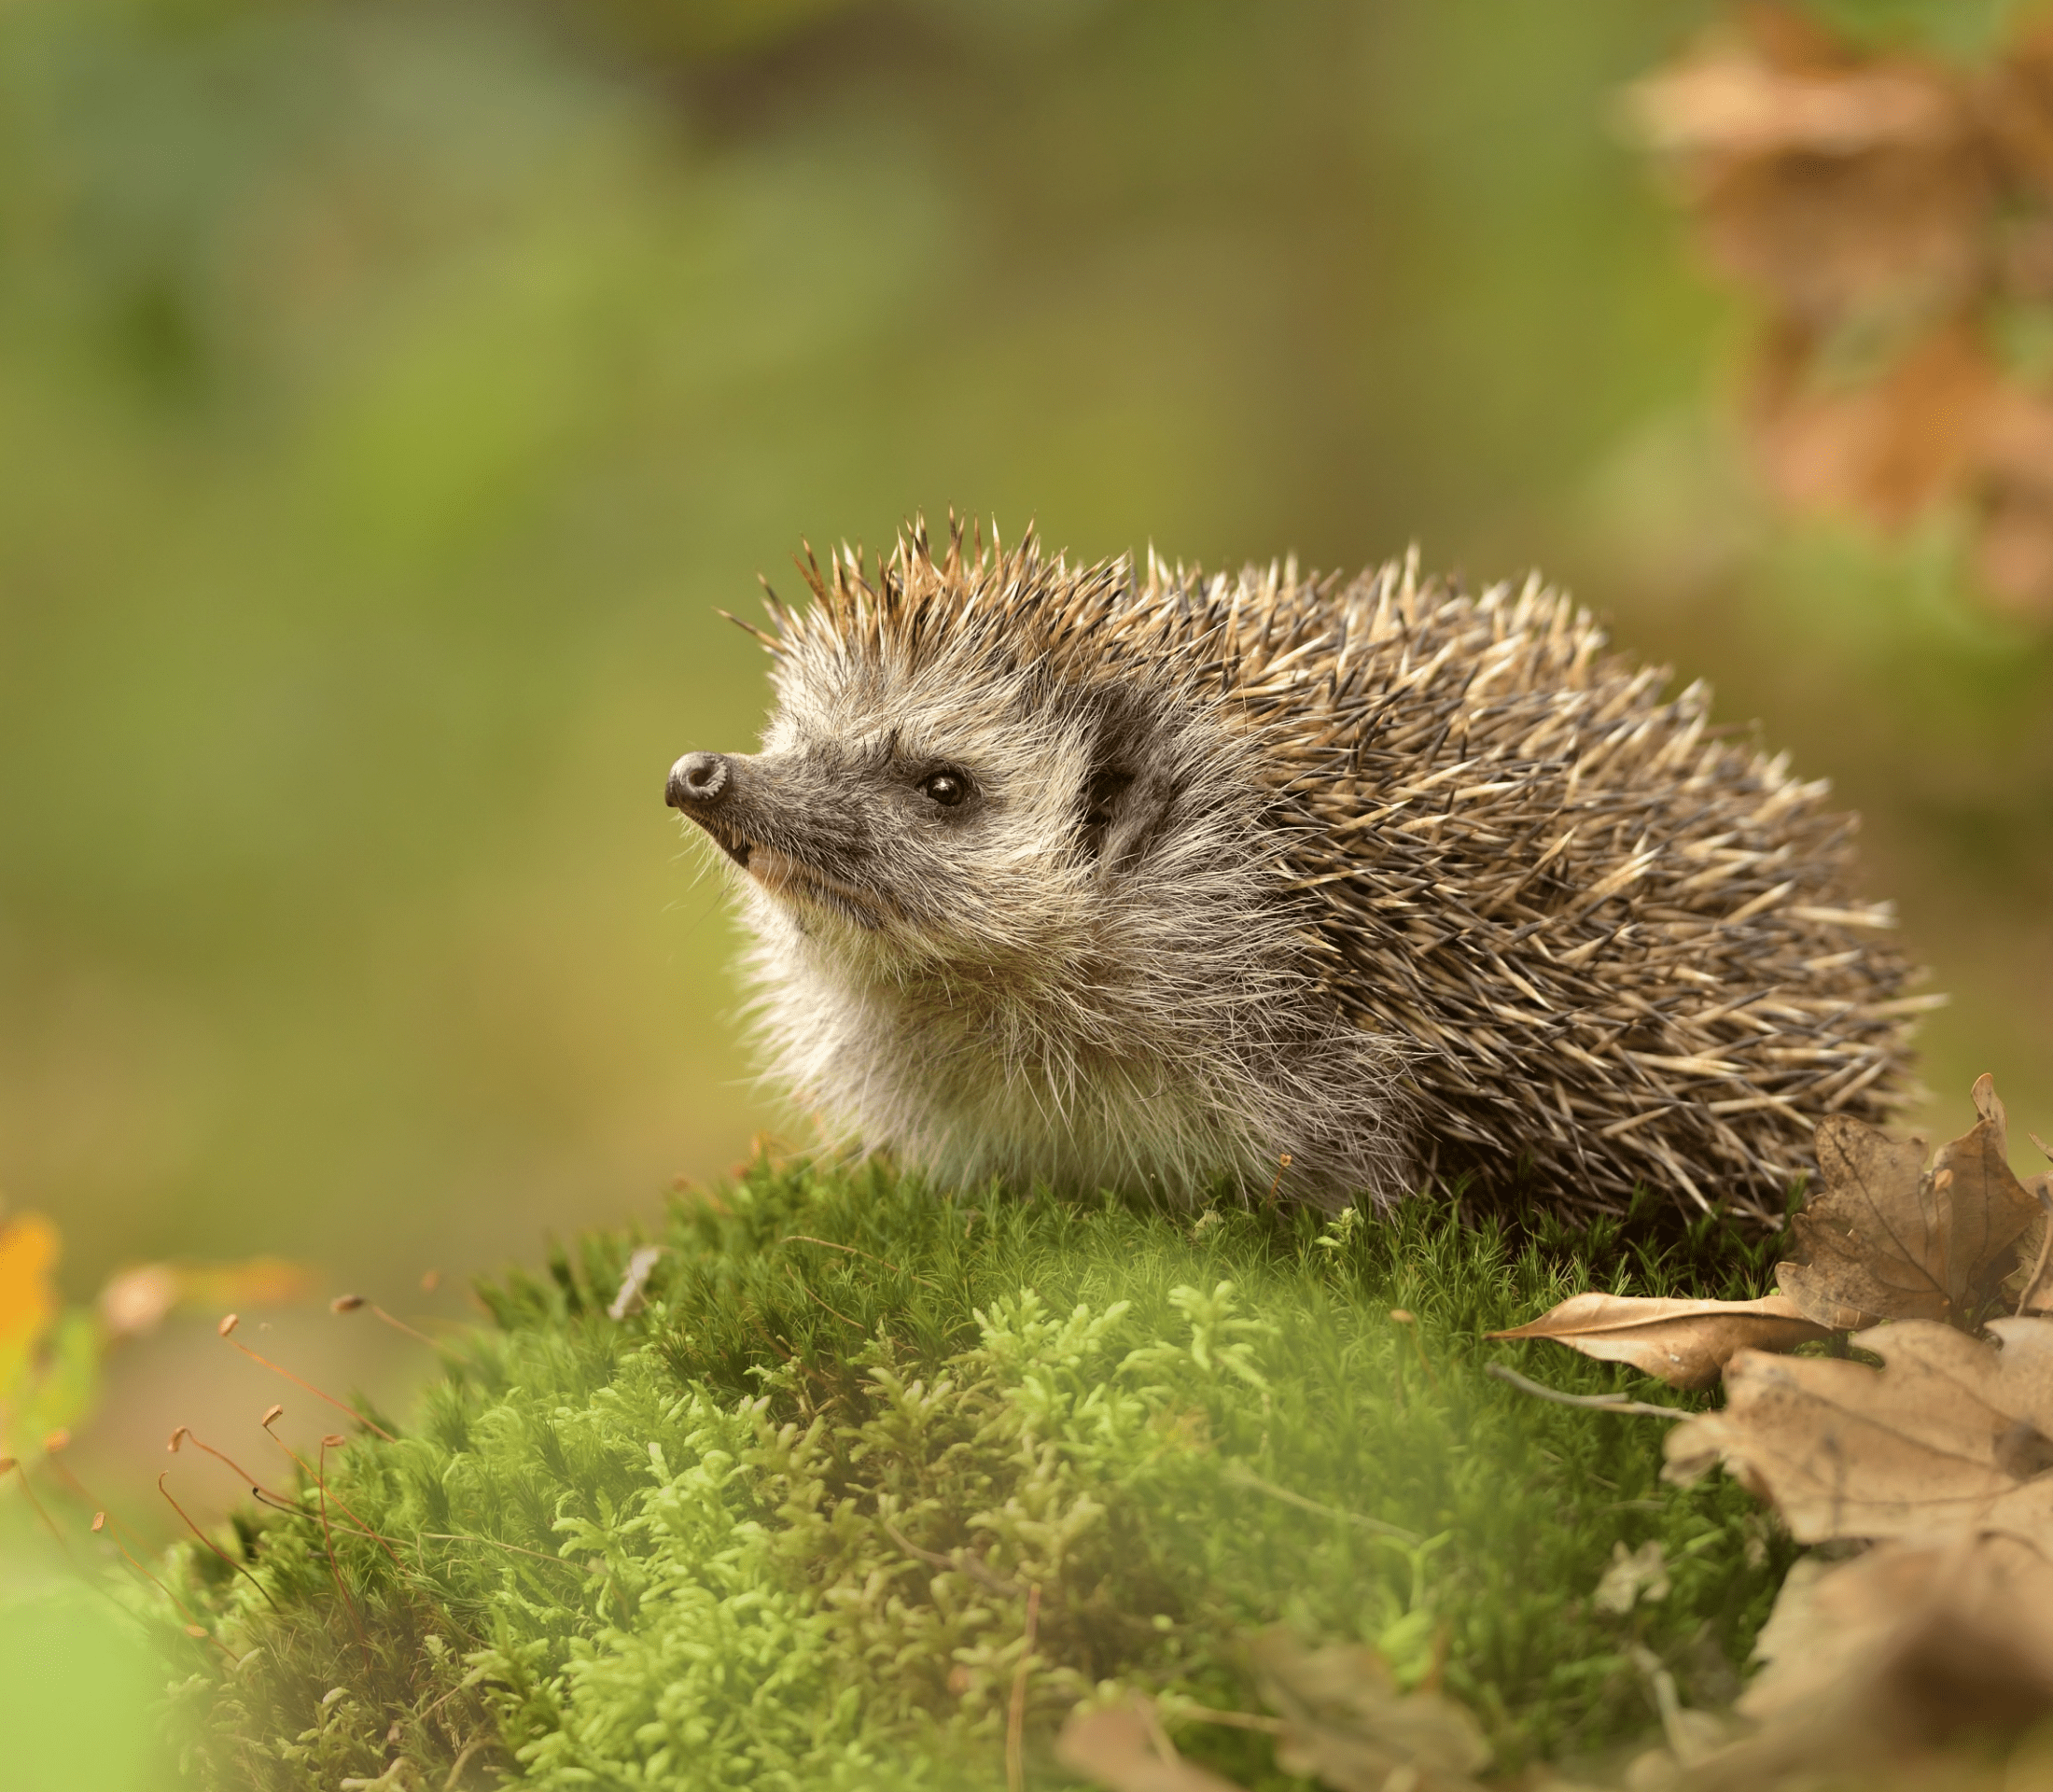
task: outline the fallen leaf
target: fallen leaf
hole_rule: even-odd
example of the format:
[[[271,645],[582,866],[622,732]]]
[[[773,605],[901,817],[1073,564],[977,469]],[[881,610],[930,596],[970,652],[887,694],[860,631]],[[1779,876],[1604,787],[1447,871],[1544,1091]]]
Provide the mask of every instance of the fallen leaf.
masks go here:
[[[2040,383],[1995,352],[2016,315],[2034,315],[2053,295],[2053,33],[2042,17],[1971,68],[1940,55],[1873,49],[1794,5],[1730,7],[1721,35],[1635,82],[1623,93],[1625,122],[1669,177],[1708,259],[1760,303],[1747,422],[1757,458],[1776,494],[1793,510],[1851,512],[1892,530],[1943,504],[1968,510],[1970,549],[1984,590],[1998,606],[2037,622],[2053,622],[2053,476],[2046,444],[2053,411]]]
[[[1892,1318],[1970,1323],[2016,1267],[2018,1244],[2041,1210],[2007,1166],[2005,1113],[1986,1073],[1976,1082],[1973,1098],[1981,1117],[1969,1132],[1941,1147],[1929,1169],[1921,1170],[1922,1140],[1895,1141],[1859,1121],[1834,1114],[1819,1122],[1814,1141],[1822,1188],[1792,1222],[1800,1260],[1778,1266],[1778,1284],[1808,1318],[1835,1329],[1853,1329]]]
[[[1161,1752],[1166,1741],[1145,1705],[1135,1703],[1092,1709],[1080,1706],[1074,1710],[1056,1739],[1054,1753],[1061,1765],[1114,1792],[1244,1792],[1236,1784],[1178,1756],[1170,1746],[1168,1754]]]
[[[1635,1551],[1627,1551],[1623,1541],[1614,1542],[1612,1561],[1600,1578],[1590,1601],[1594,1610],[1614,1616],[1627,1616],[1639,1603],[1652,1603],[1665,1600],[1671,1587],[1659,1540],[1650,1539]]]
[[[1729,276],[1769,296],[1781,315],[1820,329],[1885,300],[1936,314],[1976,284],[1993,190],[1968,99],[1956,77],[1934,63],[1905,57],[1857,62],[1830,56],[1828,45],[1771,32],[1698,51],[1633,85],[1625,94],[1627,121],[1644,145],[1674,168],[1711,259]]]
[[[1769,335],[1757,360],[1751,420],[1755,444],[1771,483],[1784,501],[1798,508],[1862,516],[1887,529],[1898,529],[1986,463],[1983,446],[2003,389],[1998,368],[1974,330],[1955,321],[1913,333],[1866,378],[1853,383],[1819,369],[1826,344],[1810,331]]]
[[[1739,1350],[1788,1351],[1804,1342],[1832,1337],[1831,1331],[1805,1317],[1789,1296],[1779,1295],[1744,1302],[1631,1297],[1587,1292],[1571,1297],[1526,1325],[1485,1335],[1491,1339],[1544,1338],[1600,1360],[1621,1362],[1679,1388],[1704,1388],[1716,1384],[1727,1361]]]
[[[1264,1701],[1286,1722],[1276,1753],[1283,1771],[1313,1777],[1334,1792],[1379,1792],[1395,1783],[1424,1792],[1463,1792],[1476,1785],[1472,1776],[1488,1764],[1491,1752],[1472,1712],[1437,1690],[1400,1691],[1380,1654],[1358,1645],[1306,1649],[1286,1630],[1278,1627],[1257,1638],[1250,1652]]]
[[[1985,1749],[1990,1742],[2014,1740],[2053,1711],[2053,1563],[2012,1538],[1990,1537],[1935,1545],[1892,1542],[1838,1564],[1809,1559],[1793,1568],[1755,1646],[1765,1664],[1739,1701],[1738,1712],[1762,1728],[1698,1762],[1689,1783],[1694,1787],[1760,1787],[1804,1770],[1840,1776],[1904,1762],[1965,1739]]]
[[[1942,1324],[1913,1320],[1863,1333],[1853,1341],[1885,1360],[1880,1371],[1848,1359],[1789,1359],[1745,1351],[1727,1365],[1725,1408],[1689,1418],[1667,1437],[1668,1478],[1686,1481],[1722,1459],[1728,1471],[1777,1507],[1795,1538],[1806,1543],[1986,1532],[2011,1534],[2053,1555],[2053,1320],[2008,1319],[1992,1323],[2001,1350]]]

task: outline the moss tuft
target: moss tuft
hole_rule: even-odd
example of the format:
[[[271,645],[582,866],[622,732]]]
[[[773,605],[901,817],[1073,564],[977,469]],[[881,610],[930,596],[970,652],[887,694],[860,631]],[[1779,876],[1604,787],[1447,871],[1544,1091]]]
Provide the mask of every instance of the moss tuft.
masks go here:
[[[1607,1284],[1625,1292],[1746,1293],[1747,1259],[1704,1228],[1669,1247],[1541,1232],[1517,1243],[1419,1203],[1382,1221],[1236,1211],[1182,1218],[1107,1203],[939,1196],[884,1169],[758,1165],[735,1186],[675,1204],[638,1313],[607,1316],[638,1239],[600,1235],[482,1292],[497,1325],[462,1340],[398,1442],[360,1437],[329,1456],[297,1513],[262,1512],[240,1523],[247,1576],[194,1547],[178,1562],[223,1646],[197,1644],[178,1701],[197,1777],[268,1788],[391,1784],[798,1788],[1001,1785],[1006,1721],[1026,1650],[1029,1588],[1040,1589],[1025,1690],[1030,1780],[1064,1785],[1046,1743],[1078,1698],[1113,1685],[1180,1693],[1210,1707],[1259,1710],[1244,1645],[1264,1624],[1376,1645],[1410,1685],[1436,1676],[1482,1715],[1502,1766],[1596,1749],[1652,1720],[1634,1647],[1653,1650],[1699,1699],[1725,1695],[1786,1562],[1748,1500],[1727,1482],[1663,1487],[1657,1423],[1535,1402],[1483,1376],[1480,1337],[1586,1285],[1593,1242],[1625,1264]],[[1606,1616],[1588,1598],[1617,1546],[1661,1544],[1671,1589],[1627,1617]],[[1253,1786],[1285,1786],[1261,1733],[1190,1724],[1179,1745]],[[1557,1352],[1547,1379],[1591,1392],[1634,1379]]]

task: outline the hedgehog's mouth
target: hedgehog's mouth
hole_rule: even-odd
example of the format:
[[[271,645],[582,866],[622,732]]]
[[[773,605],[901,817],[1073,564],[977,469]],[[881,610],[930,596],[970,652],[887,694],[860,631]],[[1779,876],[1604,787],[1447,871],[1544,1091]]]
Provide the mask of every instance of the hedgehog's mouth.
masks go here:
[[[740,868],[746,871],[750,865],[753,845],[747,837],[735,834],[709,821],[694,817],[702,830],[715,842],[728,858]]]
[[[761,887],[775,896],[809,902],[837,912],[868,928],[877,928],[882,921],[874,893],[836,877],[781,850],[758,844],[746,845],[738,861]]]

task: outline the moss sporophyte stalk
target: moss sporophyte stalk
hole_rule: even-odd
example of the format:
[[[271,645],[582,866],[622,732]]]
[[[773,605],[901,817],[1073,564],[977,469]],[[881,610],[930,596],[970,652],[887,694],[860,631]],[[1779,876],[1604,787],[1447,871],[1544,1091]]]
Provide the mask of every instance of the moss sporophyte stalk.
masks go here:
[[[1499,1766],[1599,1747],[1650,1722],[1639,1652],[1652,1652],[1683,1688],[1728,1677],[1767,1612],[1787,1554],[1731,1481],[1663,1486],[1658,1424],[1533,1401],[1482,1375],[1479,1337],[1576,1289],[1590,1240],[1538,1232],[1518,1244],[1411,1207],[1375,1225],[1286,1211],[1222,1211],[1197,1222],[1113,1201],[943,1195],[887,1170],[760,1163],[733,1186],[679,1199],[655,1239],[601,1235],[482,1291],[496,1325],[452,1339],[414,1413],[306,1461],[297,1489],[240,1513],[222,1547],[177,1551],[177,1590],[204,1621],[174,1701],[189,1770],[203,1783],[280,1789],[363,1785],[823,1788],[1004,1785],[1072,1785],[1050,1746],[1078,1703],[1154,1694],[1182,1752],[1250,1787],[1285,1785],[1270,1731],[1177,1713],[1261,1713],[1258,1638],[1372,1645],[1398,1689],[1437,1687],[1476,1714]],[[1746,1253],[1705,1237],[1625,1255],[1614,1289],[1740,1293]],[[1668,1562],[1666,1592],[1620,1613],[1592,1600],[1621,1543]],[[1577,1359],[1556,1379],[1591,1392],[1613,1386],[1616,1370]],[[632,1260],[642,1265],[637,1310],[611,1316]]]

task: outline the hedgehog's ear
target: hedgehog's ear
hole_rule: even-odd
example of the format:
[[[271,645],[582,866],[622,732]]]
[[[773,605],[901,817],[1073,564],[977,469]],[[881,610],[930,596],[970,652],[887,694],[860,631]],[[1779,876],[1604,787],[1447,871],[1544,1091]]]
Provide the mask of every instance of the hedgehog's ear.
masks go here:
[[[1168,780],[1158,774],[1138,773],[1120,762],[1102,762],[1093,769],[1083,794],[1082,838],[1085,852],[1110,870],[1124,869],[1143,856],[1155,835],[1174,796]]]
[[[1099,858],[1108,869],[1124,871],[1144,857],[1159,833],[1176,793],[1169,778],[1157,770],[1136,775],[1121,774],[1124,781],[1110,806],[1110,823],[1103,832]]]
[[[1085,852],[1107,868],[1116,870],[1135,862],[1145,853],[1168,808],[1173,791],[1166,777],[1146,766],[1147,719],[1116,695],[1106,698],[1099,717],[1092,766],[1082,796],[1082,841]]]

